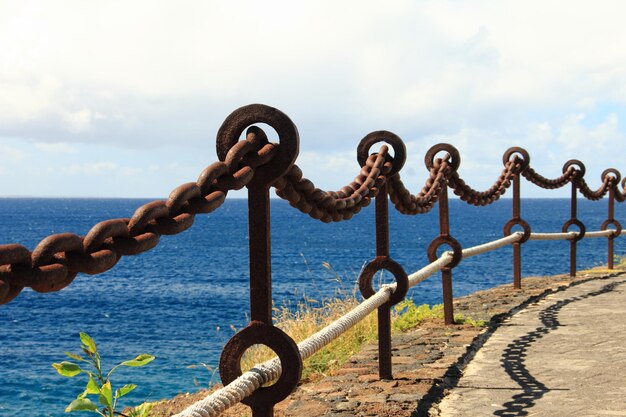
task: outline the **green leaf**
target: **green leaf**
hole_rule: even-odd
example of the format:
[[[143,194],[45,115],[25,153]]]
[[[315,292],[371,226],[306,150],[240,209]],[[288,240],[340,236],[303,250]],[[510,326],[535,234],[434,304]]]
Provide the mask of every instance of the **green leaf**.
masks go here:
[[[122,387],[116,390],[115,392],[115,396],[116,398],[120,398],[127,394],[133,390],[138,386],[134,384],[127,384]]]
[[[95,342],[88,334],[81,332],[80,333],[80,339],[83,344],[87,349],[90,352],[95,354],[97,350],[97,347]]]
[[[110,381],[107,381],[102,387],[100,391],[99,402],[104,405],[108,407],[112,407],[112,390],[111,386]]]
[[[149,363],[155,359],[155,357],[151,355],[147,354],[140,354],[135,358],[131,360],[122,362],[121,365],[132,367],[139,367],[147,365]]]
[[[60,375],[68,377],[73,377],[77,375],[83,371],[78,365],[68,361],[64,361],[60,363],[53,363],[52,365],[57,371]]]
[[[75,360],[81,361],[85,362],[86,360],[82,357],[80,355],[74,354],[70,352],[64,352],[67,356]]]
[[[85,398],[77,399],[73,401],[65,408],[65,412],[80,411],[89,411],[98,412],[98,406],[90,400]]]
[[[88,394],[98,394],[100,393],[100,389],[98,385],[94,379],[90,374],[89,381],[86,387],[85,393]]]
[[[136,407],[130,412],[129,417],[147,417],[150,411],[152,410],[154,403],[146,402],[145,402],[140,405]]]

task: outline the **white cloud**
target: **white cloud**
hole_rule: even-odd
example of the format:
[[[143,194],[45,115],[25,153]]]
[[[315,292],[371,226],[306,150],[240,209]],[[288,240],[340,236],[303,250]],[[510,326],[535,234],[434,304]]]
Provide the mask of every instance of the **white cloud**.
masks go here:
[[[66,112],[62,114],[63,121],[64,121],[69,131],[76,133],[88,130],[91,126],[93,118],[92,112],[88,109],[85,108],[74,112]]]
[[[97,175],[110,174],[118,169],[118,164],[111,162],[96,162],[92,163],[72,164],[68,166],[61,168],[61,172],[66,175]]]
[[[15,164],[23,161],[28,158],[29,154],[22,150],[12,146],[4,145],[0,143],[0,158],[3,162]]]
[[[59,142],[57,143],[35,143],[34,146],[37,149],[45,153],[56,154],[62,154],[77,153],[78,149],[70,144],[63,142]]]

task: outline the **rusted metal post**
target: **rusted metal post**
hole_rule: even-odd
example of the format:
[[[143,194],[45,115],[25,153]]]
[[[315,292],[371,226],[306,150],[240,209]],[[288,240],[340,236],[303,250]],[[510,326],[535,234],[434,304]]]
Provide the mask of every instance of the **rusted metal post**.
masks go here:
[[[442,287],[444,311],[444,324],[449,325],[454,324],[453,292],[452,285],[452,268],[446,267],[441,270],[442,278]],[[440,232],[440,236],[450,237],[449,217],[447,184],[444,184],[441,190],[439,198],[439,212]]]
[[[519,241],[513,243],[513,285],[515,289],[521,289],[521,244]],[[520,174],[516,173],[513,178],[513,200],[512,215],[513,219],[519,220],[521,211],[520,194]]]
[[[379,366],[379,377],[382,379],[392,379],[391,324],[391,306],[387,303],[377,309],[378,326]],[[380,189],[376,199],[376,257],[389,257],[388,206],[387,186],[386,182]]]
[[[614,269],[614,241],[615,235],[608,236],[608,269]],[[614,215],[614,202],[615,198],[614,193],[614,189],[612,186],[609,191],[608,204],[608,219],[613,222],[615,222]]]
[[[576,225],[579,229],[577,236],[569,239],[570,253],[570,277],[576,277],[577,249],[577,242],[583,239],[586,233],[586,229],[583,223],[577,219],[577,193],[580,182],[585,174],[586,170],[584,165],[581,161],[574,159],[565,162],[562,170],[565,175],[572,166],[579,166],[576,170],[576,174],[571,181],[571,194],[570,203],[571,201],[570,219],[563,224],[562,228],[562,232],[568,232],[569,226]]]
[[[269,187],[255,187],[248,190],[249,226],[249,252],[250,274],[250,301],[251,321],[257,321],[272,325],[272,285],[271,262],[270,225]]]
[[[601,176],[604,183],[608,185],[608,215],[606,220],[602,223],[601,228],[602,231],[607,230],[608,226],[611,225],[615,226],[614,232],[608,237],[608,269],[612,270],[614,267],[614,240],[616,237],[621,235],[622,229],[621,223],[614,218],[615,192],[622,176],[619,171],[613,168],[609,168],[604,171]]]
[[[439,210],[440,235],[431,242],[427,250],[428,260],[433,263],[437,258],[437,250],[442,244],[446,244],[450,246],[452,250],[452,260],[441,270],[442,280],[442,295],[444,307],[444,324],[449,325],[454,324],[453,292],[452,287],[452,269],[457,266],[462,259],[462,248],[458,241],[450,235],[448,199],[448,179],[458,168],[460,164],[460,156],[457,149],[449,144],[437,144],[429,149],[426,155],[425,160],[426,165],[429,170],[435,166],[435,162],[447,165],[445,171],[444,178],[441,179],[441,187],[438,198]],[[435,161],[436,154],[443,151],[447,152],[445,159],[439,159]]]
[[[570,239],[570,276],[575,278],[576,274],[576,261],[577,253],[576,255],[577,243],[578,239]],[[577,213],[577,188],[575,182],[572,182],[571,187],[571,219],[576,219]]]
[[[287,397],[295,388],[300,379],[302,370],[302,359],[297,345],[291,337],[276,327],[272,325],[272,285],[269,187],[274,181],[283,176],[292,165],[298,154],[298,136],[296,127],[286,115],[276,109],[261,105],[252,105],[238,109],[228,117],[218,132],[217,148],[220,159],[229,161],[233,164],[237,163],[236,156],[231,151],[246,127],[250,126],[247,131],[245,147],[262,147],[268,143],[266,135],[259,127],[251,126],[256,123],[266,123],[273,127],[279,135],[280,145],[274,164],[258,168],[247,185],[248,193],[250,287],[250,301],[251,321],[246,327],[234,335],[225,346],[220,359],[220,375],[224,385],[233,381],[242,374],[241,359],[246,350],[256,344],[262,344],[273,350],[279,358],[282,366],[281,375],[273,385],[259,388],[241,402],[251,407],[253,417],[273,417],[275,404]]]
[[[521,289],[521,245],[530,238],[531,230],[527,222],[521,218],[521,212],[520,189],[521,173],[529,167],[530,159],[528,152],[524,149],[519,147],[511,147],[503,154],[503,163],[507,166],[512,163],[512,186],[513,190],[512,205],[512,217],[505,225],[503,229],[505,237],[512,233],[512,227],[518,225],[522,227],[524,234],[522,238],[512,244],[513,250],[513,287],[516,289]],[[515,156],[515,160],[511,160],[515,153],[523,157]]]
[[[392,145],[394,149],[394,155],[392,159],[387,153],[387,146],[381,147],[381,153],[385,152],[387,163],[391,161],[391,168],[387,168],[386,179],[380,184],[375,204],[376,214],[376,258],[367,264],[359,277],[359,288],[364,298],[370,298],[375,292],[372,286],[372,279],[375,273],[381,270],[387,270],[393,274],[396,281],[396,288],[386,303],[379,307],[377,312],[378,326],[379,366],[379,379],[392,379],[391,314],[392,306],[403,300],[408,290],[408,277],[403,268],[389,257],[388,188],[387,179],[400,170],[406,158],[406,151],[401,139],[391,132],[379,131],[371,133],[361,140],[357,152],[357,157],[361,166],[365,166],[370,147],[375,143],[383,141]]]

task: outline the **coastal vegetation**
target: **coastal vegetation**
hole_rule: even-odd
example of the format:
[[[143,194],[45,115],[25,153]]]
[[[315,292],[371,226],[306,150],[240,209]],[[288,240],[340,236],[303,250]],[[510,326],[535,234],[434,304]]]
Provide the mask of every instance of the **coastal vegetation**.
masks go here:
[[[155,357],[148,354],[141,354],[130,360],[124,361],[118,364],[105,373],[102,369],[101,362],[101,357],[95,341],[88,334],[80,332],[80,337],[82,354],[77,354],[65,352],[67,356],[79,363],[66,361],[51,364],[60,375],[71,378],[83,374],[88,378],[85,390],[78,395],[66,408],[66,412],[80,411],[91,412],[104,417],[113,417],[120,414],[116,409],[118,400],[135,389],[138,385],[128,384],[114,390],[110,379],[115,370],[123,366],[128,367],[142,367],[153,361]],[[144,403],[131,411],[127,417],[146,417],[152,407],[151,403]],[[97,397],[98,404],[90,399],[90,394]],[[99,406],[104,407],[99,410]]]
[[[351,293],[322,301],[308,300],[297,305],[296,310],[286,307],[275,309],[275,324],[297,341],[300,342],[344,315],[359,304],[359,300],[355,290]],[[344,365],[349,358],[360,350],[364,345],[377,340],[377,312],[373,312],[337,339],[305,361],[303,365],[303,381],[309,382],[318,380]],[[417,305],[410,299],[406,299],[394,307],[392,311],[392,329],[396,332],[403,332],[408,331],[428,320],[443,320],[443,305]],[[242,359],[242,370],[247,370],[257,364],[272,358],[275,354],[268,348],[262,345],[256,345],[245,353]],[[458,324],[465,324],[477,327],[485,326],[485,321],[474,319],[457,314],[454,321]]]

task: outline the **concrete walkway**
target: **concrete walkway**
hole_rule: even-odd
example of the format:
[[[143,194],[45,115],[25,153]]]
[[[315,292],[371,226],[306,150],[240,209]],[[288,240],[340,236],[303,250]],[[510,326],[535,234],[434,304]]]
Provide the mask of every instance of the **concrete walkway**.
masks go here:
[[[457,385],[439,404],[440,416],[562,416],[575,417],[626,416],[626,276],[590,281],[553,294],[530,306],[505,321],[493,334],[468,365]]]

